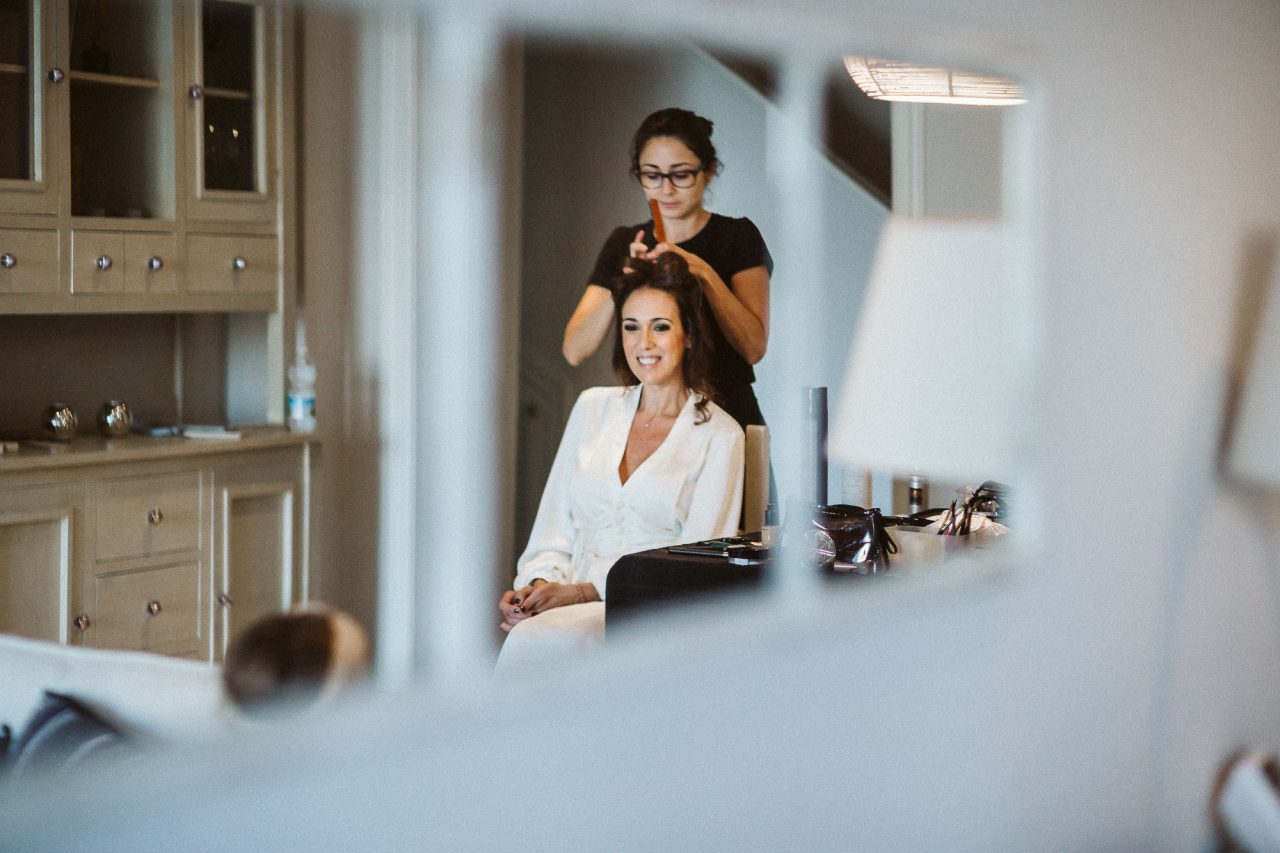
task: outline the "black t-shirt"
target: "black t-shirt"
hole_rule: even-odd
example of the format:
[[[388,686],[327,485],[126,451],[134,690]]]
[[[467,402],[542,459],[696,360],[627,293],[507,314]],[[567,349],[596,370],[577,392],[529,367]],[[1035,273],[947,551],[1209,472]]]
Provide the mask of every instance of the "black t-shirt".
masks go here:
[[[706,224],[694,237],[676,245],[706,261],[728,286],[736,273],[762,265],[772,274],[773,262],[758,228],[747,218],[732,218],[713,213]],[[712,348],[710,378],[716,392],[716,402],[743,425],[763,422],[750,385],[755,379],[752,367],[728,342],[714,315],[704,301],[704,310],[710,330]],[[650,248],[656,245],[652,219],[643,223],[614,229],[604,243],[588,282],[609,288],[629,256],[629,246],[637,232],[643,230],[645,244]]]

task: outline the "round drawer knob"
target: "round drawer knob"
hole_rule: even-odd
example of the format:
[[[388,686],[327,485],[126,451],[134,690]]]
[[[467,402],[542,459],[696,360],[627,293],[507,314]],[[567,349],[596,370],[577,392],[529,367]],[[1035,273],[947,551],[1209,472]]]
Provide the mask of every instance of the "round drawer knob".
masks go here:
[[[198,84],[190,85],[188,92],[189,98],[193,100],[198,100],[202,98],[204,94],[203,87]]]
[[[164,517],[162,510],[158,507],[154,507],[147,511],[147,520],[150,525],[154,526],[158,525],[163,521]]]
[[[109,255],[100,255],[96,261],[96,265],[99,270],[106,271],[112,268],[113,262]]]
[[[242,256],[237,256],[233,259],[232,264],[233,270],[238,272],[243,271],[248,267],[247,260]]]
[[[161,603],[157,600],[152,600],[147,603],[146,608],[147,613],[152,616],[158,615],[162,611]]]
[[[57,67],[52,67],[48,73],[48,79],[55,84],[59,83],[63,80],[65,75],[62,69]]]
[[[158,256],[153,256],[148,260],[147,265],[148,269],[153,272],[158,272],[163,268],[164,264],[163,259]]]
[[[7,269],[13,268],[17,263],[16,257],[10,253],[5,253],[0,256],[0,267]]]
[[[91,627],[91,620],[87,613],[80,613],[74,621],[75,627],[82,632]]]
[[[234,605],[234,600],[228,593],[222,592],[217,597],[217,602],[221,607],[229,609]]]

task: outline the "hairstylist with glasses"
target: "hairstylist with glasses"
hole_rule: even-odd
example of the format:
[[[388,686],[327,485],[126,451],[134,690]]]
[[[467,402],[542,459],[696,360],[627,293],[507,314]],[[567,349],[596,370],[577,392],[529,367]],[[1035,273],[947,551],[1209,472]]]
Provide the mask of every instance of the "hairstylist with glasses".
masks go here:
[[[640,224],[616,228],[605,241],[584,293],[565,330],[562,352],[570,364],[577,366],[601,346],[610,329],[614,308],[609,286],[631,258],[653,259],[666,250],[682,255],[699,281],[710,319],[710,335],[713,351],[709,378],[714,400],[742,426],[764,423],[752,386],[755,377],[751,366],[763,357],[767,348],[769,287],[773,263],[759,230],[749,219],[728,217],[708,211],[702,204],[707,188],[722,166],[711,140],[713,122],[687,110],[669,107],[647,116],[632,139],[631,170],[648,198],[658,202],[668,242],[657,244],[653,219]]]

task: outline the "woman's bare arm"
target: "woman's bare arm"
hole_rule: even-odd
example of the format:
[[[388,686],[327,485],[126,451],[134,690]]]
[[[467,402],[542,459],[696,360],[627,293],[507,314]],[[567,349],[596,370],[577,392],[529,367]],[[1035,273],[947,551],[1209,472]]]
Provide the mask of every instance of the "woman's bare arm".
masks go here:
[[[577,366],[597,351],[609,333],[613,316],[613,296],[607,288],[594,284],[589,284],[565,328],[562,346],[563,355],[570,365]]]
[[[748,363],[754,365],[763,358],[767,349],[769,322],[769,299],[770,277],[767,269],[763,264],[734,273],[730,283],[726,283],[708,263],[698,256],[672,244],[660,244],[649,254],[654,257],[665,251],[674,251],[686,258],[692,272],[702,280],[704,293],[711,311],[729,343]]]
[[[769,295],[770,279],[766,268],[762,265],[736,273],[728,286],[707,266],[710,275],[703,274],[704,290],[710,308],[731,346],[750,364],[754,365],[764,357],[767,349],[769,326]]]
[[[608,335],[613,321],[613,301],[611,292],[605,287],[593,283],[588,285],[578,305],[566,326],[562,346],[562,353],[570,365],[576,366],[596,352]],[[642,228],[635,235],[628,248],[629,257],[645,257],[649,251],[643,241],[644,233]]]

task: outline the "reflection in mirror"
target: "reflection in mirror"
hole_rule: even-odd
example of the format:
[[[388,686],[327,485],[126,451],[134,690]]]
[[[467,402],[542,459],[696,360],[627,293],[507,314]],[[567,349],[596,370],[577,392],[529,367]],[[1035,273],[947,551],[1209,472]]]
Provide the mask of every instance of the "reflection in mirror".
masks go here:
[[[560,353],[565,324],[582,299],[606,238],[617,225],[639,226],[649,219],[645,192],[629,172],[632,135],[647,114],[670,105],[686,108],[713,120],[717,156],[723,163],[705,190],[705,209],[728,217],[746,217],[757,226],[775,264],[770,283],[771,326],[766,356],[752,366],[762,418],[774,431],[775,498],[794,493],[799,474],[797,442],[777,436],[799,436],[805,424],[796,414],[804,387],[830,388],[834,411],[881,231],[891,217],[960,216],[1000,217],[1002,202],[1001,169],[1004,111],[936,104],[893,104],[866,95],[852,82],[843,56],[833,56],[810,72],[800,97],[813,103],[798,109],[786,90],[787,70],[762,57],[683,45],[655,49],[530,37],[523,44],[524,99],[521,371],[515,549],[523,551],[570,408],[582,388],[617,383],[609,366],[608,341],[576,367]],[[885,515],[948,504],[958,489],[981,484],[946,480],[932,472],[830,465],[827,502],[880,507]],[[778,147],[786,147],[795,167],[779,168]],[[913,472],[924,491],[911,494],[909,479]],[[793,117],[808,110],[814,119],[800,123]]]
[[[715,122],[713,138],[724,166],[709,187],[705,204],[710,212],[752,219],[776,262],[794,273],[799,264],[782,245],[778,184],[768,165],[768,127],[780,121],[776,68],[760,57],[713,55],[693,45],[658,50],[532,39],[525,43],[524,208],[521,363],[529,381],[522,381],[517,544],[530,529],[537,501],[571,403],[581,388],[613,382],[607,354],[601,351],[572,369],[560,357],[563,323],[572,314],[610,228],[639,223],[648,218],[641,190],[629,174],[628,148],[639,121],[651,111],[674,104],[687,107]],[[891,206],[890,107],[862,96],[850,83],[837,55],[822,74],[825,140],[811,152],[820,174],[816,216],[810,225],[820,243],[842,247],[823,279],[823,301],[835,307],[810,316],[810,336],[825,343],[817,360],[826,366],[808,384],[831,387],[838,381],[858,292],[870,266],[876,235]],[[768,355],[755,366],[755,391],[766,421],[785,404],[781,395],[795,382],[783,382]],[[773,287],[773,306],[788,296]]]

